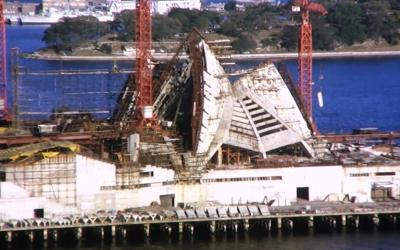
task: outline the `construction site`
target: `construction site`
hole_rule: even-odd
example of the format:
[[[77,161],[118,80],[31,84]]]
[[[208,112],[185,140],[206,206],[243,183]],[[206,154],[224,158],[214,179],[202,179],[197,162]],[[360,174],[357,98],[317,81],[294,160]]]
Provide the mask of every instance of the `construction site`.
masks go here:
[[[309,19],[310,11],[324,16],[327,12],[322,5],[304,0],[294,2],[301,18],[299,25],[298,80],[293,80],[284,67],[275,62],[264,62],[254,69],[233,71],[228,68],[234,63],[230,58],[230,47],[226,40],[208,41],[196,29],[183,40],[172,59],[167,63],[155,62],[152,57],[150,0],[139,0],[136,12],[136,57],[134,69],[114,67],[110,70],[86,70],[35,71],[19,66],[18,48],[12,50],[12,91],[7,90],[4,16],[0,24],[1,58],[0,113],[2,122],[7,125],[0,130],[0,220],[61,216],[100,211],[120,211],[124,209],[151,206],[174,208],[205,204],[211,205],[260,203],[270,206],[287,206],[300,201],[320,201],[341,202],[345,199],[356,203],[400,200],[400,149],[393,142],[400,137],[399,132],[382,132],[362,128],[358,133],[345,135],[321,135],[313,120],[312,61],[312,28]],[[50,78],[54,80],[47,86],[57,90],[53,93],[34,86],[34,82],[43,82]],[[66,84],[55,85],[54,82],[72,81],[81,87],[72,89]],[[81,86],[80,78],[93,77],[92,84]],[[48,100],[56,99],[55,109],[48,110]],[[8,107],[7,92],[12,92],[12,106]],[[365,143],[371,139],[380,143],[372,145]]]

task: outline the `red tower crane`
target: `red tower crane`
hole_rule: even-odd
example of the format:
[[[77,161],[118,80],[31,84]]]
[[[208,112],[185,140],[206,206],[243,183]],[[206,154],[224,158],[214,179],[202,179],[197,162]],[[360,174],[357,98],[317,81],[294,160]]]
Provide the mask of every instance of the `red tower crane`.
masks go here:
[[[135,101],[136,105],[136,117],[138,120],[138,128],[140,129],[146,126],[151,126],[155,124],[155,119],[153,116],[153,96],[151,54],[152,40],[151,23],[152,25],[151,10],[151,0],[138,0],[136,6],[136,71],[135,75],[136,91],[136,97]]]
[[[0,56],[0,62],[1,66],[0,73],[1,74],[0,79],[0,121],[5,122],[9,122],[11,119],[7,104],[7,88],[6,65],[6,29],[5,27],[6,25],[4,13],[4,0],[0,0]]]
[[[309,13],[314,12],[321,15],[326,15],[327,12],[324,6],[320,4],[310,2],[310,0],[294,0],[292,11],[301,13],[301,22],[299,30],[298,60],[299,84],[300,89],[300,93],[303,99],[307,116],[313,125],[312,102],[312,83],[313,85],[312,76],[312,26],[309,19]]]

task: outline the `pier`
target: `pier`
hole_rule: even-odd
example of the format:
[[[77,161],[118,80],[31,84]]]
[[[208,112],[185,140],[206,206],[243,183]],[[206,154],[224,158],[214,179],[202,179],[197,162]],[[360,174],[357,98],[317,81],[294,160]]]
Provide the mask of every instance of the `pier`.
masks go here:
[[[290,233],[312,230],[319,232],[339,230],[353,231],[357,230],[386,229],[394,229],[400,227],[400,202],[396,201],[390,202],[368,203],[310,202],[306,202],[288,206],[269,207],[265,204],[232,205],[188,208],[182,209],[178,208],[164,209],[157,207],[158,213],[153,208],[113,212],[100,212],[89,215],[74,215],[52,218],[42,218],[1,221],[0,226],[0,242],[11,243],[24,239],[29,242],[44,241],[61,241],[72,238],[76,240],[85,239],[96,241],[118,238],[130,239],[137,238],[162,238],[199,237],[206,235],[247,233],[260,235],[279,232]]]

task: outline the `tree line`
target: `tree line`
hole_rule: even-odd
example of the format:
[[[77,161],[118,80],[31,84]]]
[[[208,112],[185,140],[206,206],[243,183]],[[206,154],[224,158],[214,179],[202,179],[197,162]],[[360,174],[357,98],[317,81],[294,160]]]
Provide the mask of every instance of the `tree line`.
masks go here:
[[[153,17],[152,28],[153,40],[160,41],[176,37],[189,32],[195,27],[202,32],[218,33],[232,38],[233,49],[239,52],[249,51],[257,47],[273,47],[277,49],[293,51],[297,48],[298,36],[298,25],[300,21],[300,15],[291,12],[291,3],[277,6],[266,3],[246,6],[244,10],[237,8],[236,2],[232,1],[226,4],[224,14],[205,10],[174,9],[166,16],[157,15]],[[327,8],[328,12],[327,16],[310,15],[313,26],[313,45],[316,50],[331,50],[338,47],[351,45],[369,40],[384,41],[391,45],[396,45],[399,41],[400,15],[400,0],[319,0]],[[113,22],[102,23],[93,17],[66,18],[63,22],[51,25],[45,32],[43,39],[48,46],[58,50],[69,51],[83,43],[95,42],[106,34],[115,34],[117,40],[124,41],[133,41],[135,32],[135,12],[127,10],[118,14]]]

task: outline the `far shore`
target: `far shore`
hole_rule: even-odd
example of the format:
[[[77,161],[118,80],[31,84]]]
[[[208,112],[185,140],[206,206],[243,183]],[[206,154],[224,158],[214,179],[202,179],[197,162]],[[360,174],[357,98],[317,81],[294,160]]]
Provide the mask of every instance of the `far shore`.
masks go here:
[[[135,56],[112,55],[96,56],[79,56],[57,55],[43,54],[38,52],[30,54],[23,54],[24,58],[53,61],[61,61],[59,60],[68,61],[135,61]],[[390,50],[386,51],[354,51],[332,52],[313,52],[313,58],[357,58],[380,57],[395,57],[400,56],[400,51]],[[260,53],[258,54],[233,54],[229,57],[234,61],[259,60],[282,60],[295,59],[298,57],[298,53]],[[168,61],[173,57],[174,53],[154,53],[153,56],[154,60],[161,61]],[[188,56],[182,55],[181,58],[183,59]]]

